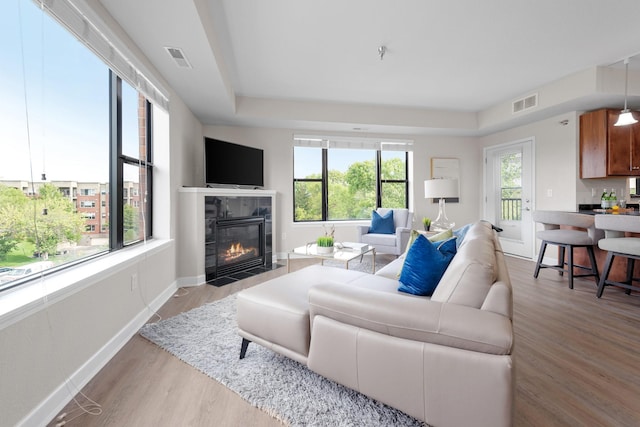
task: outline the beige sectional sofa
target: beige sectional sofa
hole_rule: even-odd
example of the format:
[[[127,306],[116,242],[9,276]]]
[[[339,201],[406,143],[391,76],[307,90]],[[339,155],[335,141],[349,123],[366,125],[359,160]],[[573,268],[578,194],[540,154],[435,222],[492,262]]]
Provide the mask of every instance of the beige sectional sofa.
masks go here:
[[[398,293],[398,274],[403,262],[402,256],[374,275],[336,268],[314,265],[240,292],[237,301],[239,334],[243,337],[242,358],[249,342],[255,342],[300,362],[319,374],[396,408],[433,426],[508,426],[512,424],[514,370],[513,363],[512,290],[504,258],[496,233],[489,223],[481,221],[471,225],[431,298]]]

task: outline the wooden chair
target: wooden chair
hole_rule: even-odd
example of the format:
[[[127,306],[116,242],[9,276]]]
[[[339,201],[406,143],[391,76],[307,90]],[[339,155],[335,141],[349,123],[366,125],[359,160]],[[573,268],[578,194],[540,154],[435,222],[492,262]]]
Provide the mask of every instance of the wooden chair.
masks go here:
[[[600,279],[594,252],[594,247],[605,234],[595,227],[595,220],[593,215],[556,211],[533,211],[533,220],[543,225],[544,229],[537,232],[537,237],[542,240],[538,258],[534,273],[534,278],[538,277],[541,268],[550,268],[559,271],[560,275],[567,271],[569,279],[569,288],[573,289],[573,277],[594,277],[597,285]],[[558,246],[559,250],[558,264],[554,265],[543,264],[543,260],[546,249],[549,244]],[[586,266],[574,264],[574,249],[580,247],[586,248],[591,266]],[[574,274],[574,267],[589,272],[582,274]],[[579,228],[584,230],[570,229],[560,229],[561,225]],[[565,252],[567,256],[567,261],[565,261]]]
[[[640,233],[640,217],[627,215],[595,215],[595,224],[597,228],[604,230],[605,238],[598,242],[599,248],[603,250],[608,251],[603,273],[600,279],[596,295],[599,299],[602,296],[605,286],[617,286],[626,289],[626,293],[629,294],[633,291],[640,291],[640,286],[634,286],[632,282],[639,282],[640,278],[633,278],[635,259],[640,259],[640,237],[626,237],[626,232],[636,233]],[[627,266],[626,277],[624,282],[613,281],[608,278],[615,256],[627,257]]]

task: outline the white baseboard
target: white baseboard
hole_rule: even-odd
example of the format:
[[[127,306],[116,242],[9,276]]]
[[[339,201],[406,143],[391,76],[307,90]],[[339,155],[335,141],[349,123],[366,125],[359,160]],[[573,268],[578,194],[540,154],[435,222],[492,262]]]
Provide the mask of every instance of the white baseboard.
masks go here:
[[[117,334],[63,383],[16,425],[21,426],[32,426],[47,425],[73,398],[116,354],[138,331],[163,304],[174,295],[177,288],[175,281],[137,315]]]
[[[206,283],[206,275],[197,275],[199,276],[182,277],[178,278],[176,284],[177,284],[177,288],[190,287],[198,286]]]

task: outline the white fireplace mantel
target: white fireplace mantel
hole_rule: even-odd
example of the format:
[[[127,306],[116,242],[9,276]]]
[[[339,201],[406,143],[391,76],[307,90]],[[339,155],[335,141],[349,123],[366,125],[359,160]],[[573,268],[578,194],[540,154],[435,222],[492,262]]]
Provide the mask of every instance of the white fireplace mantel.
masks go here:
[[[178,189],[179,193],[190,193],[199,194],[205,196],[234,196],[257,197],[263,197],[268,196],[275,197],[277,193],[275,190],[249,189],[218,187],[183,187]]]

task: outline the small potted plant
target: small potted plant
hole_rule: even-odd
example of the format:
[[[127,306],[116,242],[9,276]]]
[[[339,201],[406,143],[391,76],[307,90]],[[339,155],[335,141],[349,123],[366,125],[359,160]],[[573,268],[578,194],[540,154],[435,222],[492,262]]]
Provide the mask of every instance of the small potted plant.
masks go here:
[[[425,231],[430,231],[431,221],[431,219],[427,217],[423,217],[422,221],[425,229]]]
[[[336,227],[332,226],[330,231],[325,230],[324,236],[318,237],[316,241],[317,247],[317,253],[328,254],[333,253],[334,247],[334,236],[335,228]]]

